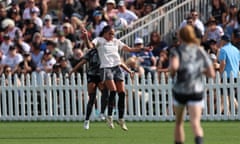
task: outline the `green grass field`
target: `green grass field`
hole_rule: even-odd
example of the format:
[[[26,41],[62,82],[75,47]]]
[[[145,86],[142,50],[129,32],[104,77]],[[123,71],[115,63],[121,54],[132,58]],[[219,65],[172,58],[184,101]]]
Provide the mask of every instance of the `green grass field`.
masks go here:
[[[174,122],[127,122],[128,127],[129,131],[126,132],[121,130],[119,126],[116,126],[115,129],[109,129],[104,122],[92,122],[90,126],[90,130],[84,130],[82,126],[84,124],[81,122],[0,122],[0,143],[3,144],[173,144],[173,132]],[[226,121],[224,122],[202,122],[205,134],[205,144],[240,144],[240,121]],[[185,122],[186,140],[186,144],[193,144],[193,137],[189,123],[190,122]]]

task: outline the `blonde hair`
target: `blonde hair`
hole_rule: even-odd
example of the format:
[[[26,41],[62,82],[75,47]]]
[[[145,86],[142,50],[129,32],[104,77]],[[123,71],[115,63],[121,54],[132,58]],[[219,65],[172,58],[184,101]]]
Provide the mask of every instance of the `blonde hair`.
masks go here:
[[[190,43],[188,44],[192,43],[196,44],[200,44],[200,40],[196,37],[194,29],[192,26],[187,25],[185,26],[184,27],[180,29],[179,34],[180,39],[184,42],[186,43]]]

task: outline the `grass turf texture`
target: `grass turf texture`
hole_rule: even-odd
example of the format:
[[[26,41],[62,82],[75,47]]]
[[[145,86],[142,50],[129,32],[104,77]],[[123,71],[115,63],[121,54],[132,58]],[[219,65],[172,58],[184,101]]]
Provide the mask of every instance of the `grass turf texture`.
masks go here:
[[[120,127],[115,124],[115,129],[109,129],[104,122],[90,122],[90,130],[83,130],[83,122],[0,122],[0,143],[3,144],[173,144],[173,134],[174,122],[127,122],[128,127],[129,131],[126,132],[121,130]],[[239,144],[240,140],[240,136],[239,132],[240,126],[240,121],[226,121],[224,122],[202,122],[205,134],[205,143],[212,144]],[[186,144],[194,144],[193,140],[193,136],[189,122],[185,122],[186,140]]]

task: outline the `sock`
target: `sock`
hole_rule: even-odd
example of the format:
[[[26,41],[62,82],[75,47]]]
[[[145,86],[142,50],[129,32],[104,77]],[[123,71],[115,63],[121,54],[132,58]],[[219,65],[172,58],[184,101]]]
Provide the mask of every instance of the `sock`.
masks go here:
[[[95,101],[96,97],[96,93],[93,93],[89,94],[89,100],[87,105],[87,109],[86,116],[85,120],[89,120],[89,118],[91,114],[93,105]]]
[[[203,144],[203,137],[200,136],[196,136],[195,139],[195,144]]]
[[[118,101],[118,105],[119,119],[122,119],[124,114],[125,106],[125,92],[122,92],[118,93],[119,98]]]
[[[101,101],[101,113],[103,114],[105,111],[106,107],[108,103],[108,98],[109,96],[108,89],[104,89],[102,90]]]
[[[108,105],[108,116],[112,116],[112,113],[115,102],[116,91],[111,91],[110,93]]]

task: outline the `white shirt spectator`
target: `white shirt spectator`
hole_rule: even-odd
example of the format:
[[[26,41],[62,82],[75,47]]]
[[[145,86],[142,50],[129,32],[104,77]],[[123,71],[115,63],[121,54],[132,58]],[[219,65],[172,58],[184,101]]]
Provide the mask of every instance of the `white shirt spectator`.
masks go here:
[[[8,44],[4,42],[2,42],[0,46],[0,50],[2,51],[3,55],[7,55],[9,50],[9,47],[14,44],[11,42]]]
[[[37,17],[34,19],[34,23],[41,28],[43,27],[43,22],[41,18]]]
[[[95,26],[95,28],[94,32],[96,36],[100,36],[99,35],[104,27],[107,25],[108,25],[106,21],[101,21],[100,24]]]
[[[46,38],[52,38],[54,36],[54,32],[56,27],[55,25],[50,25],[52,26],[48,27],[44,25],[42,29],[42,36]]]
[[[216,27],[215,31],[209,31],[207,34],[206,32],[207,36],[207,40],[213,39],[217,41],[217,43],[219,43],[221,39],[221,36],[225,35],[224,34],[224,32],[221,26],[216,26]]]
[[[23,14],[23,18],[24,20],[29,19],[31,19],[31,10],[30,12],[31,8],[29,8],[28,6],[26,9],[25,7]],[[40,11],[38,7],[34,6],[32,9],[33,9],[39,12],[37,13],[40,13]]]
[[[137,15],[131,11],[127,10],[124,12],[118,12],[117,16],[120,18],[122,18],[126,20],[129,25],[133,22],[138,19]]]
[[[23,49],[23,51],[29,53],[31,48],[29,44],[23,41],[22,41],[21,45]]]
[[[21,62],[23,61],[23,58],[21,54],[17,53],[14,57],[12,57],[9,55],[6,56],[6,58],[4,58],[2,62],[4,66],[5,65],[8,65],[13,69]]]
[[[197,19],[198,20],[194,21],[194,26],[196,26],[202,33],[202,35],[204,35],[205,29],[204,25],[201,20]],[[187,20],[184,20],[180,25],[180,29],[185,26],[187,25]]]

